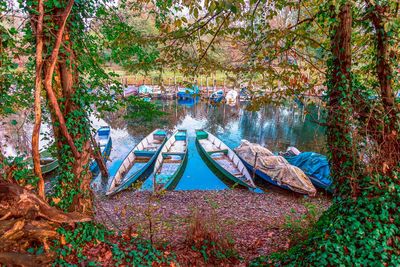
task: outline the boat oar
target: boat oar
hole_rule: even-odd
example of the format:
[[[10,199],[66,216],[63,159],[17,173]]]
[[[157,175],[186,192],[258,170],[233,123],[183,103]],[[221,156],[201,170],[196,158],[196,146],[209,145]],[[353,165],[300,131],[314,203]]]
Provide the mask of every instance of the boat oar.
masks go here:
[[[95,140],[95,139],[90,133],[91,141],[93,146],[92,153],[93,151],[93,155],[98,165],[100,170],[103,177],[109,177],[109,174],[105,163],[101,154],[99,146]]]

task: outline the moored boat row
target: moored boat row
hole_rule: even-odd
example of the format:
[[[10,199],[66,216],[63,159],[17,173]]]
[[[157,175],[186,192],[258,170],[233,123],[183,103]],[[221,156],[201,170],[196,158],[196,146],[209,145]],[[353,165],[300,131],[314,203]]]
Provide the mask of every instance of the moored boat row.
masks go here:
[[[206,160],[210,162],[216,171],[232,182],[250,189],[255,189],[254,177],[257,176],[272,184],[291,191],[312,196],[316,194],[315,185],[320,188],[327,189],[329,185],[329,172],[322,178],[310,170],[304,173],[302,163],[297,167],[289,163],[294,161],[293,157],[299,156],[285,152],[285,157],[275,155],[265,147],[244,140],[240,146],[233,150],[214,135],[204,130],[196,130],[196,142],[199,152],[204,155]],[[188,156],[188,138],[186,130],[176,130],[170,137],[167,131],[157,129],[135,146],[121,164],[115,175],[111,178],[111,182],[106,194],[111,195],[123,190],[136,181],[146,171],[151,169],[153,162],[156,162],[153,171],[153,186],[155,190],[166,190],[174,187],[185,169]]]
[[[263,146],[243,140],[239,146],[233,150],[218,138],[207,131],[202,129],[196,131],[196,144],[199,151],[215,170],[214,170],[233,183],[251,189],[257,188],[253,180],[256,176],[276,186],[295,192],[312,196],[316,194],[316,190],[314,186],[329,191],[332,182],[329,175],[329,165],[326,156],[311,152],[301,152],[295,148],[291,147],[285,152],[276,155]],[[153,175],[153,185],[155,190],[164,190],[173,189],[185,169],[188,158],[188,136],[186,130],[177,130],[171,135],[168,131],[161,129],[156,129],[147,136],[132,149],[121,163],[117,171],[111,177],[106,190],[106,195],[112,195],[126,189],[141,178],[144,173],[152,171]],[[97,130],[95,139],[99,146],[105,161],[109,157],[112,143],[111,138],[111,128],[104,125]],[[57,160],[51,160],[51,154],[41,153],[43,163],[42,168],[45,173],[55,170],[58,166]],[[89,168],[94,175],[98,174],[99,168],[93,160]]]

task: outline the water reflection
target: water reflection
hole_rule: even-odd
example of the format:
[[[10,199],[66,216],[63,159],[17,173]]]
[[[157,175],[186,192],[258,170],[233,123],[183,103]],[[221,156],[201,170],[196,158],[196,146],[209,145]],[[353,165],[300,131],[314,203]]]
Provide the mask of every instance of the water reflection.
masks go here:
[[[189,140],[189,154],[187,166],[176,188],[178,190],[196,190],[224,189],[230,186],[229,181],[225,181],[216,176],[203,160],[197,150],[194,138],[196,129],[204,128],[217,136],[229,146],[233,148],[239,145],[243,138],[266,146],[273,151],[285,150],[289,146],[295,146],[303,151],[314,151],[324,154],[325,142],[324,128],[311,121],[319,116],[318,108],[308,109],[306,115],[303,109],[299,108],[294,104],[278,106],[274,105],[267,105],[256,112],[247,111],[245,103],[237,103],[231,106],[222,104],[214,106],[198,101],[180,102],[176,100],[156,101],[156,105],[167,114],[148,122],[138,119],[128,119],[129,108],[106,114],[100,119],[90,117],[94,128],[109,124],[112,128],[113,148],[107,165],[110,170],[110,175],[113,175],[129,151],[155,128],[177,129],[182,128],[188,130]],[[0,139],[7,155],[15,155],[17,150],[29,153],[32,128],[31,123],[24,123],[28,113],[6,119],[0,129]],[[45,147],[52,139],[42,137],[49,137],[51,130],[45,123],[41,128],[42,132],[41,147]],[[103,190],[109,182],[98,177],[94,183],[97,188]],[[152,180],[150,176],[143,184],[143,188],[152,188]]]
[[[175,190],[200,190],[223,189],[228,187],[229,183],[218,178],[201,157],[195,145],[195,129],[203,128],[215,134],[229,146],[233,148],[239,145],[242,139],[246,139],[252,142],[256,142],[266,146],[273,151],[285,150],[289,146],[294,146],[304,151],[313,151],[324,153],[325,143],[324,129],[312,121],[310,117],[317,117],[318,109],[314,107],[306,116],[303,109],[298,108],[294,105],[277,106],[270,104],[255,112],[247,111],[244,103],[231,106],[222,104],[213,106],[203,102],[193,103],[179,102],[175,100],[169,101],[156,101],[155,103],[166,115],[148,122],[126,119],[127,111],[123,110],[108,114],[103,120],[112,127],[113,148],[108,164],[111,176],[115,172],[127,153],[143,138],[155,128],[180,129],[187,129],[189,137],[189,156],[186,168]],[[144,181],[143,189],[152,189],[152,177]],[[99,187],[104,186],[109,181],[97,181]]]

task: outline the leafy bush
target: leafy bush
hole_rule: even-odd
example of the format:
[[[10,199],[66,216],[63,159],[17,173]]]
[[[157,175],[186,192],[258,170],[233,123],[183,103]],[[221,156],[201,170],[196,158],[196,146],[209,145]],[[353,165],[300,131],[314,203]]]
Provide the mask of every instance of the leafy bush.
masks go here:
[[[335,199],[333,204],[320,218],[315,229],[310,235],[308,240],[293,247],[288,251],[258,258],[252,262],[250,266],[280,265],[292,266],[400,266],[400,186],[395,179],[379,176],[381,177],[366,177],[364,181],[365,185],[377,182],[377,186],[366,188],[358,199]],[[399,177],[398,172],[393,177]]]
[[[79,223],[75,229],[71,230],[64,228],[57,229],[62,236],[61,241],[56,240],[53,248],[57,254],[57,258],[53,264],[55,266],[76,266],[80,265],[89,266],[116,266],[129,264],[135,266],[150,266],[154,263],[164,264],[174,262],[174,257],[168,253],[160,251],[156,248],[148,241],[124,235],[118,234],[108,230],[103,225],[94,224],[90,223]]]

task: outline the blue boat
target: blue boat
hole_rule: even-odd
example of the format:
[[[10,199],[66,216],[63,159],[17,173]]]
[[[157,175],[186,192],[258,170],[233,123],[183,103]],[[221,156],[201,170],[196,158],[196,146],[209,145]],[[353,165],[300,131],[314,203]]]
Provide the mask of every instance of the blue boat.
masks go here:
[[[284,158],[291,164],[300,168],[309,177],[311,181],[316,187],[329,191],[331,191],[330,187],[332,183],[332,180],[330,176],[330,169],[328,160],[326,156],[313,152],[302,152],[297,155],[291,155],[283,154]]]
[[[240,102],[241,101],[246,101],[251,99],[251,92],[245,87],[241,89],[239,95]]]
[[[99,147],[104,161],[108,161],[107,160],[111,152],[112,145],[111,132],[111,128],[108,126],[101,126],[97,131],[95,137],[96,142],[99,144]],[[98,165],[96,161],[94,160],[93,160],[90,165],[90,171],[94,174],[92,175],[97,176],[99,174],[100,170]]]
[[[191,107],[198,103],[199,102],[199,98],[197,95],[196,97],[188,98],[182,98],[177,100],[178,105],[187,106],[187,107]]]
[[[143,85],[139,86],[138,90],[138,94],[141,96],[146,96],[150,95],[153,91],[153,88],[146,85]]]
[[[225,98],[224,96],[224,92],[223,90],[219,90],[215,92],[214,92],[210,95],[210,99],[209,97],[211,103],[219,103]]]
[[[178,90],[177,95],[178,99],[184,99],[191,98],[198,95],[200,91],[198,86],[196,85],[191,86],[193,87],[187,88],[182,88]]]
[[[270,151],[260,145],[251,143],[245,140],[243,140],[240,146],[235,149],[236,153],[250,172],[254,172],[259,177],[273,185],[277,186],[281,188],[302,194],[306,194],[312,196],[316,195],[316,190],[312,183],[304,172],[297,167],[290,165],[282,156],[276,156]]]
[[[156,129],[146,137],[131,150],[123,161],[113,177],[112,178],[110,185],[106,191],[106,195],[112,195],[125,189],[140,178],[143,174],[154,162],[161,150],[163,146],[167,139],[167,132],[160,129]]]

